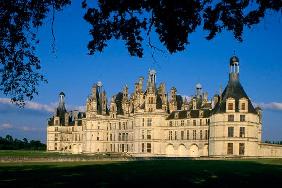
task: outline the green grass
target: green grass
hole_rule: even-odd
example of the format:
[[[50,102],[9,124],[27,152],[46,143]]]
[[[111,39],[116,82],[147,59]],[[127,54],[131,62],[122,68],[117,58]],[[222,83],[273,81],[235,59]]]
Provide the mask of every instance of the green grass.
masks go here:
[[[82,187],[84,184],[87,187],[152,187],[181,187],[243,187],[247,186],[254,187],[261,187],[263,186],[274,187],[282,184],[282,159],[261,159],[259,160],[159,160],[137,161],[122,161],[124,162],[110,161],[80,162],[42,163],[0,163],[0,187],[75,187],[73,186]]]

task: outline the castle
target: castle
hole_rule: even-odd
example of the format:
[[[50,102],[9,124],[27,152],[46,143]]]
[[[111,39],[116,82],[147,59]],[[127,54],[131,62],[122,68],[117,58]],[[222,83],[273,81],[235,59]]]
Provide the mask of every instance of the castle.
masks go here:
[[[126,153],[133,156],[144,157],[282,157],[282,146],[262,143],[261,139],[262,129],[262,111],[259,107],[255,108],[241,85],[239,78],[239,57],[233,56],[230,60],[229,82],[223,92],[213,96],[212,100],[208,100],[208,94],[203,92],[201,84],[196,84],[196,92],[194,96],[188,99],[177,94],[177,89],[173,86],[168,94],[164,83],[156,84],[156,71],[152,70],[149,71],[145,90],[143,90],[145,78],[141,77],[135,84],[134,91],[130,96],[126,85],[123,90],[112,97],[108,104],[106,93],[103,89],[101,81],[92,87],[91,93],[86,102],[86,112],[66,111],[64,99],[65,94],[61,91],[59,104],[53,117],[48,120],[47,133],[47,151],[91,154],[96,153]]]

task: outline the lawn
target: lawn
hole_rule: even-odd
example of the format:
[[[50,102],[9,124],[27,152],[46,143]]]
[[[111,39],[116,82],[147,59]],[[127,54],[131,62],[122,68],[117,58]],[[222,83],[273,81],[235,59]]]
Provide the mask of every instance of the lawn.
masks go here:
[[[260,160],[157,160],[135,161],[121,161],[123,162],[114,161],[75,162],[48,163],[0,163],[0,187],[75,187],[73,186],[82,187],[151,187],[208,187],[243,187],[247,186],[254,187],[267,187],[274,187],[282,184],[282,159],[262,159]]]

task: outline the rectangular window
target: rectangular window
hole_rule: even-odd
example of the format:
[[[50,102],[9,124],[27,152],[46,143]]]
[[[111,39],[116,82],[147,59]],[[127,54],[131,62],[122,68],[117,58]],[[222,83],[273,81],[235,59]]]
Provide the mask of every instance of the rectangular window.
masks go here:
[[[181,126],[184,126],[184,120],[181,120]]]
[[[189,130],[187,130],[187,140],[189,140]]]
[[[201,141],[203,137],[202,133],[202,130],[200,130],[200,139]]]
[[[147,153],[151,153],[151,143],[147,143]]]
[[[150,140],[151,138],[151,130],[147,130],[147,139]]]
[[[245,144],[243,143],[239,143],[239,155],[244,155],[245,151]]]
[[[142,120],[142,125],[144,128],[145,121],[143,117]]]
[[[142,129],[142,139],[145,139],[144,129],[143,131]]]
[[[121,141],[121,137],[122,137],[121,133],[119,133],[118,141]]]
[[[125,141],[125,133],[122,133],[122,141]]]
[[[245,110],[246,109],[246,105],[247,104],[243,103],[241,105],[241,110]]]
[[[245,136],[245,127],[240,127],[240,135],[238,135],[242,138],[246,137]]]
[[[177,131],[175,131],[175,140],[177,140]]]
[[[173,125],[172,121],[169,121],[169,126],[172,127],[172,123]]]
[[[240,121],[243,122],[245,121],[245,115],[240,115]]]
[[[112,141],[112,134],[110,134],[110,141]]]
[[[149,118],[147,120],[147,126],[151,126],[152,124],[152,120],[153,119]]]
[[[172,140],[172,131],[169,131],[169,140]]]
[[[228,121],[230,122],[234,122],[234,115],[228,115]]]
[[[196,120],[193,120],[193,126],[196,126]]]
[[[228,143],[227,152],[228,155],[232,155],[233,153],[233,143]]]
[[[184,140],[184,131],[181,131],[181,140]]]
[[[234,127],[228,127],[228,137],[234,137]]]
[[[208,140],[208,130],[205,130],[205,140]]]
[[[146,144],[142,143],[142,151],[141,149],[142,153],[145,152],[145,145]]]
[[[193,130],[193,140],[196,140],[196,130]]]
[[[202,119],[200,119],[200,127],[202,124]]]
[[[228,110],[233,110],[233,103],[228,103]]]

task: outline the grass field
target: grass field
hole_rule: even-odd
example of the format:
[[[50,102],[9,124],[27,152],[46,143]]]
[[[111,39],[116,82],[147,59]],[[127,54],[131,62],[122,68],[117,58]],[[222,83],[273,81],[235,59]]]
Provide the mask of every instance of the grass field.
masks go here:
[[[75,187],[111,187],[115,186],[120,187],[189,187],[243,187],[247,186],[254,187],[276,187],[282,185],[282,159],[261,159],[259,160],[159,160],[137,161],[124,161],[120,162],[114,161],[74,162],[46,163],[0,163],[0,187]]]

